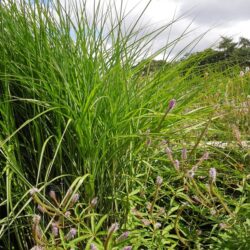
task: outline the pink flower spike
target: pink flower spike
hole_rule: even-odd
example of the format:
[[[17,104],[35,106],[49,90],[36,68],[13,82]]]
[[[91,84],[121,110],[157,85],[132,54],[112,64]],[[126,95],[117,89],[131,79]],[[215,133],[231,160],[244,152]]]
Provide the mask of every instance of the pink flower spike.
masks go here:
[[[119,229],[119,224],[117,223],[113,223],[110,227],[108,231],[108,234],[111,234],[115,232]]]
[[[29,250],[45,250],[44,247],[37,245],[33,247]]]
[[[211,178],[213,184],[216,180],[216,177],[217,173],[215,168],[210,168],[209,173],[210,178]]]
[[[174,166],[177,172],[178,171],[180,170],[180,165],[179,160],[175,160],[174,162]]]
[[[117,240],[115,241],[119,242],[123,241],[127,239],[129,235],[129,232],[127,231],[123,233],[117,238]]]
[[[91,243],[90,248],[90,250],[98,250],[95,244]]]
[[[209,153],[207,152],[206,151],[202,157],[203,160],[207,160],[209,157]]]
[[[161,227],[161,223],[157,222],[158,223],[155,223],[154,227],[155,229],[159,229]]]
[[[187,160],[187,150],[188,149],[184,148],[182,150],[182,157],[181,155],[182,159],[183,160]]]
[[[33,187],[29,190],[31,191],[29,192],[31,196],[32,196],[39,192],[39,189],[35,187]]]
[[[147,219],[142,219],[141,222],[146,226],[148,226],[152,223]]]
[[[175,99],[171,99],[173,100],[170,100],[169,105],[169,110],[172,110],[176,104],[176,100]]]
[[[68,218],[71,216],[71,212],[70,211],[66,211],[65,213],[65,217]]]
[[[92,199],[90,203],[90,205],[92,208],[96,207],[96,206],[98,202],[98,197],[96,197]]]
[[[46,211],[46,209],[42,206],[39,204],[38,204],[37,208],[41,213],[45,213]]]
[[[78,202],[80,195],[77,193],[76,193],[72,196],[71,200],[71,204],[76,204],[74,203]]]
[[[192,169],[188,171],[187,170],[186,176],[191,179],[193,179],[195,174],[195,173]]]
[[[57,237],[59,233],[59,229],[57,223],[52,223],[52,229],[51,227],[52,235],[56,237]]]
[[[157,186],[161,186],[163,182],[163,178],[161,176],[157,176],[156,180],[156,184]]]
[[[152,204],[149,202],[147,202],[146,205],[147,210],[150,211],[152,208]]]
[[[36,213],[33,217],[33,221],[34,225],[38,225],[39,224],[41,220],[41,216],[40,215],[36,215]]]
[[[56,192],[54,190],[50,190],[49,192],[49,196],[52,198],[50,199],[57,200],[56,196]]]
[[[124,250],[132,250],[132,246],[127,246],[122,249]]]
[[[167,155],[172,154],[172,152],[170,148],[168,147],[166,147],[165,150],[166,154],[169,154]]]
[[[73,239],[75,237],[77,233],[77,229],[75,228],[71,228],[67,235],[66,234],[66,239],[69,240]]]

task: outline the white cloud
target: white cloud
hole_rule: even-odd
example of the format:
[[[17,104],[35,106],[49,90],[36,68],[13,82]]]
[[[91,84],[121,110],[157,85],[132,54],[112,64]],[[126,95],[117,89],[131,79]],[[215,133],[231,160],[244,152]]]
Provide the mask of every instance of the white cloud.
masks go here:
[[[190,9],[193,15],[197,16],[196,22],[199,24],[213,24],[219,22],[226,26],[228,26],[238,21],[250,20],[250,1],[248,0],[190,0],[176,0],[180,5],[180,11],[182,12]]]
[[[138,33],[138,38],[142,37],[147,32],[151,32],[165,24],[169,23],[174,19],[183,18],[177,22],[175,22],[167,29],[158,36],[151,45],[151,53],[155,51],[181,36],[186,29],[186,33],[194,29],[189,35],[175,46],[172,51],[172,57],[174,56],[191,42],[196,43],[195,39],[210,30],[196,46],[194,50],[202,50],[213,45],[219,39],[221,35],[227,36],[231,36],[237,39],[241,36],[250,38],[250,0],[162,0],[152,0],[137,26],[145,28]],[[126,14],[122,28],[124,33],[128,32],[136,21],[149,1],[145,0],[101,0],[104,10],[108,6],[113,7],[112,16],[116,16],[114,6],[116,6],[118,13],[122,7],[124,9]],[[89,15],[89,19],[93,20],[93,0],[86,0],[87,3],[86,7]],[[62,0],[68,7],[74,3],[83,4],[84,0]],[[111,20],[105,24],[105,32],[108,33],[111,28]]]

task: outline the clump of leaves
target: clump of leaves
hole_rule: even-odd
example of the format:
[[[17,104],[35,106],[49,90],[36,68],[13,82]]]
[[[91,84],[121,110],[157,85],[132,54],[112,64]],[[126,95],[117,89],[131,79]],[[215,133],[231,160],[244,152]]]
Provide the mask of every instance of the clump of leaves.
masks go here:
[[[187,149],[181,150],[181,158],[168,147],[166,143],[161,143],[162,150],[159,150],[159,144],[155,148],[156,143],[151,139],[148,133],[146,144],[148,148],[157,160],[153,160],[146,162],[146,171],[135,178],[141,187],[129,195],[132,209],[129,219],[129,228],[135,228],[139,236],[135,244],[138,248],[142,247],[147,249],[162,248],[188,247],[192,248],[203,247],[209,247],[212,243],[212,237],[218,235],[223,225],[229,225],[230,227],[240,219],[239,208],[241,203],[245,203],[244,197],[246,193],[242,191],[242,196],[235,200],[230,193],[224,192],[228,189],[227,183],[222,180],[225,178],[223,171],[208,152],[203,153],[197,160]],[[156,173],[160,175],[153,182],[151,176],[156,176]],[[167,156],[168,161],[164,160],[162,156],[162,151],[165,152],[165,159]]]
[[[67,249],[76,248],[93,249],[91,250],[100,249],[106,250],[111,249],[129,249],[130,246],[126,245],[129,236],[129,232],[123,230],[120,235],[118,234],[119,226],[117,222],[113,223],[110,227],[106,228],[108,215],[101,215],[97,213],[96,208],[98,204],[98,198],[94,197],[87,203],[81,201],[81,197],[78,189],[83,179],[79,177],[71,186],[61,200],[54,190],[50,190],[48,196],[49,199],[41,195],[39,189],[33,187],[30,191],[30,194],[36,206],[37,213],[33,215],[32,228],[32,234],[35,245],[32,249]]]
[[[240,250],[241,249],[250,249],[250,237],[249,239],[250,231],[250,219],[246,219],[245,221],[240,223],[238,222],[231,226],[222,228],[221,232],[219,233],[218,237],[214,237],[214,242],[212,245],[211,249],[223,249],[227,250],[236,249]]]

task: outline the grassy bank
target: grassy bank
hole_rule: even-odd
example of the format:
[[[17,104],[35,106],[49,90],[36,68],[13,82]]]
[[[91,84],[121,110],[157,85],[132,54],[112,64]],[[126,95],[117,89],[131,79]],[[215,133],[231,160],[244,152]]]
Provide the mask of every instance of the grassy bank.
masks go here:
[[[160,53],[168,49],[169,43],[148,59],[147,54],[151,41],[172,24],[167,24],[149,34],[141,34],[139,26],[141,15],[125,32],[123,28],[127,16],[118,8],[105,10],[101,4],[96,3],[94,15],[88,17],[84,4],[65,8],[57,2],[42,5],[39,1],[3,1],[0,7],[1,28],[0,37],[0,169],[1,173],[0,186],[0,245],[5,249],[30,249],[35,246],[45,249],[132,249],[196,249],[222,249],[226,246],[233,250],[242,241],[242,249],[247,249],[250,243],[248,237],[250,229],[249,214],[249,149],[241,145],[241,141],[249,139],[249,75],[239,76],[240,69],[235,67],[219,73],[210,67],[208,76],[196,68],[196,62],[189,59],[161,67],[152,74],[144,70],[147,63]],[[203,145],[213,140],[227,142],[236,141],[237,146],[222,149]],[[137,63],[146,58],[143,64]]]

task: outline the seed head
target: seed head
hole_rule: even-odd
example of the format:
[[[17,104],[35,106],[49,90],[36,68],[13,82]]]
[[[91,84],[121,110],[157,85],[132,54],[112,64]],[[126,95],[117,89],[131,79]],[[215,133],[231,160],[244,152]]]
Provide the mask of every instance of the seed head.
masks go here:
[[[202,233],[202,230],[196,230],[196,233],[199,237]]]
[[[41,216],[40,215],[36,215],[36,213],[33,217],[33,223],[34,225],[38,225],[39,224],[41,220]]]
[[[163,215],[165,213],[165,209],[162,207],[160,207],[158,213],[158,215]]]
[[[201,203],[201,202],[200,198],[196,195],[193,195],[192,198],[193,198],[195,202],[200,203]]]
[[[146,146],[150,147],[152,143],[152,139],[151,138],[147,138],[146,142]]]
[[[228,224],[224,223],[220,223],[219,225],[220,229],[223,229],[221,230],[226,229],[230,226]]]
[[[166,146],[165,151],[167,154],[172,154],[172,152],[170,148],[168,146],[167,148]]]
[[[244,77],[244,73],[245,75],[244,71],[240,71],[240,76],[241,78]]]
[[[98,197],[96,197],[92,199],[90,203],[90,205],[92,208],[96,207],[98,201]]]
[[[148,226],[152,223],[147,219],[143,219],[141,220],[142,222],[145,226]]]
[[[33,196],[37,193],[39,192],[38,188],[34,187],[32,187],[29,192],[31,196]]]
[[[179,160],[176,159],[174,162],[174,166],[177,172],[178,171],[180,170],[180,165]]]
[[[203,160],[207,160],[209,157],[209,153],[207,152],[205,152],[202,157]]]
[[[54,190],[50,190],[49,192],[49,196],[52,198],[50,199],[57,200],[56,193]]]
[[[209,173],[210,178],[211,178],[213,184],[216,180],[216,177],[217,173],[215,168],[210,168]]]
[[[56,237],[58,236],[59,231],[58,224],[56,223],[52,223],[51,232],[52,230],[52,235]]]
[[[75,237],[77,233],[77,229],[75,228],[71,228],[67,235],[66,234],[66,239],[69,240],[73,239]]]
[[[216,211],[213,207],[210,211],[210,213],[212,216],[216,215],[217,212]]]
[[[162,140],[160,144],[161,146],[165,146],[167,143],[167,141],[166,140]]]
[[[154,227],[155,229],[159,229],[161,227],[161,223],[157,222],[158,223],[155,223]]]
[[[137,217],[140,218],[143,216],[141,214],[135,207],[131,209],[131,213]]]
[[[152,204],[149,202],[147,202],[146,205],[147,210],[150,211],[152,208]]]
[[[192,170],[187,171],[186,176],[191,179],[194,178],[195,173],[194,170],[190,169]]]
[[[37,245],[33,247],[29,250],[44,250],[45,248],[41,246]]]
[[[126,246],[122,249],[125,250],[132,250],[132,246]]]
[[[198,168],[198,165],[194,165],[191,170],[191,171],[196,172]]]
[[[166,146],[165,151],[170,161],[173,161],[173,157],[171,149],[168,147],[167,148]]]
[[[187,160],[187,150],[188,149],[184,148],[182,150],[182,157],[181,155],[182,159],[183,160]]]
[[[120,242],[128,238],[129,234],[129,231],[127,231],[123,233],[117,238],[117,240],[115,241]]]
[[[90,250],[98,250],[95,244],[91,243],[90,246]]]
[[[38,204],[37,208],[41,213],[45,213],[46,212],[46,208],[42,206],[39,204]]]
[[[171,99],[173,100],[170,100],[169,105],[169,110],[172,110],[176,104],[176,100],[175,99]]]
[[[66,218],[69,218],[71,216],[71,212],[70,211],[66,211],[64,215],[65,215]]]
[[[78,202],[80,195],[77,193],[76,193],[72,196],[71,201],[71,203],[72,205],[76,203],[77,202]]]
[[[108,234],[111,234],[116,232],[119,228],[119,224],[117,223],[113,223],[110,227],[108,231]]]
[[[156,180],[156,184],[157,186],[161,186],[163,182],[163,178],[161,176],[157,176]]]

